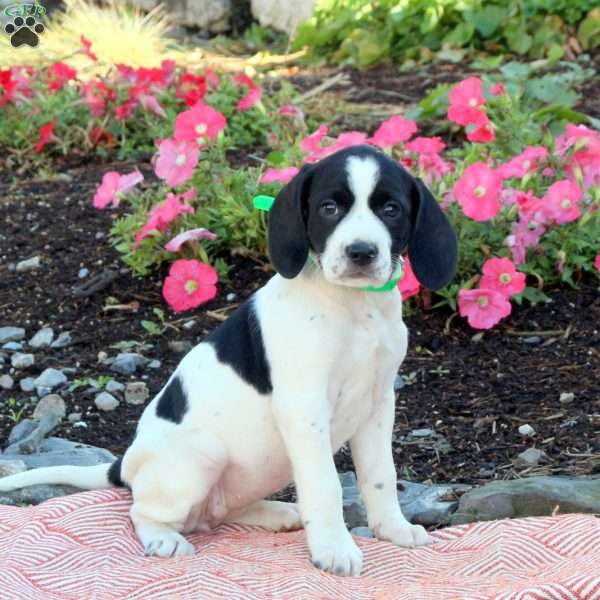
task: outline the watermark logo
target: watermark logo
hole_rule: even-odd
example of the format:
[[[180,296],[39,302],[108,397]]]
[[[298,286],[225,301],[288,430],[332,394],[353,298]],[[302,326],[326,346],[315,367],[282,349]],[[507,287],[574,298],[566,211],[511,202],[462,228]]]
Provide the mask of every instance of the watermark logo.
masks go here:
[[[11,45],[16,48],[25,45],[32,47],[36,47],[39,42],[39,37],[45,30],[44,25],[39,21],[46,13],[46,9],[38,4],[25,3],[9,5],[5,8],[4,14],[13,19],[4,26],[5,33],[10,36]]]

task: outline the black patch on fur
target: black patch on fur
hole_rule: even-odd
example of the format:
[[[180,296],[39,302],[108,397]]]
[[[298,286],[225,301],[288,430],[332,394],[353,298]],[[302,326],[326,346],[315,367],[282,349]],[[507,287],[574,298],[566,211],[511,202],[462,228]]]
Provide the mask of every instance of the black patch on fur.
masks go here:
[[[272,384],[270,374],[270,368],[265,352],[260,325],[253,304],[253,298],[245,302],[207,338],[207,342],[213,345],[220,362],[230,365],[245,382],[253,386],[260,394],[269,394],[272,390]]]
[[[177,424],[181,423],[185,414],[188,409],[188,402],[179,377],[175,375],[162,392],[161,396],[157,404],[156,411],[157,416]]]
[[[119,487],[123,487],[127,486],[121,477],[121,473],[122,457],[120,457],[114,462],[113,462],[108,471],[108,481],[114,486]]]

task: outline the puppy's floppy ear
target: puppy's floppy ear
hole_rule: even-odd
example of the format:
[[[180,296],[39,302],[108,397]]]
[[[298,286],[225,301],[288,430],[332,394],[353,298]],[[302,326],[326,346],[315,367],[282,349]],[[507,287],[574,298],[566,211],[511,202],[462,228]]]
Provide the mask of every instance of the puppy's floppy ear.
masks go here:
[[[286,278],[295,278],[300,272],[308,259],[309,245],[306,223],[306,202],[310,185],[312,170],[311,165],[305,165],[300,171],[278,194],[269,214],[268,237],[268,244],[270,259],[277,272]]]
[[[426,287],[432,290],[442,289],[452,280],[456,270],[457,256],[457,241],[456,236],[446,216],[430,192],[420,179],[416,179],[412,198],[414,210],[412,228],[408,246],[408,253],[412,268],[418,280]]]

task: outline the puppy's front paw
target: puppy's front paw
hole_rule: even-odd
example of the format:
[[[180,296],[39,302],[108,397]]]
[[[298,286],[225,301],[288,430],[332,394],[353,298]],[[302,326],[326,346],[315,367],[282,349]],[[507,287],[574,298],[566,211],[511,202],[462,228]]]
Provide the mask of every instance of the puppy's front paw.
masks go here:
[[[182,556],[187,556],[194,555],[195,549],[193,545],[186,540],[183,536],[173,530],[172,532],[166,532],[151,539],[146,543],[144,549],[147,556],[167,557]]]
[[[359,575],[362,567],[362,553],[356,545],[348,531],[344,531],[336,535],[323,534],[318,536],[314,536],[309,542],[312,563],[318,568],[331,573],[342,576],[355,576]]]
[[[374,528],[375,534],[378,539],[388,541],[398,546],[409,547],[421,546],[433,543],[433,538],[430,537],[425,529],[419,525],[414,525],[407,522],[402,524],[387,526],[383,525],[379,527]]]

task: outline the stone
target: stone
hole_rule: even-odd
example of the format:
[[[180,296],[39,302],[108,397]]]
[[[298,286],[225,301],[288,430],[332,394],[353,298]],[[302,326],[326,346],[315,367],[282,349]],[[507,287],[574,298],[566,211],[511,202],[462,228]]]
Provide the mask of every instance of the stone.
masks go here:
[[[26,463],[21,460],[8,460],[0,459],[0,479],[5,477],[19,473],[28,469]]]
[[[21,261],[16,264],[16,272],[26,272],[38,269],[41,265],[41,256],[35,256],[31,258]]]
[[[147,367],[151,369],[159,369],[161,366],[161,361],[156,359],[152,360],[148,363]]]
[[[135,405],[139,405],[144,403],[148,399],[149,395],[149,391],[145,382],[131,382],[126,385],[125,392],[125,400],[128,404]]]
[[[4,450],[4,455],[13,454],[21,454],[25,455],[38,453],[45,437],[58,425],[61,419],[58,415],[50,412],[42,417],[36,425],[35,429],[24,438],[11,445]]]
[[[72,338],[70,332],[61,332],[55,341],[51,343],[51,348],[59,349],[67,347],[72,344]]]
[[[525,425],[521,425],[518,429],[519,434],[520,434],[525,437],[531,437],[535,435],[535,429],[531,426],[528,424],[523,424]]]
[[[32,377],[27,377],[20,380],[19,383],[21,390],[25,392],[31,392],[35,389],[34,378]]]
[[[133,4],[149,12],[159,4],[164,6],[171,22],[182,25],[196,27],[204,31],[215,33],[223,33],[230,29],[230,19],[232,12],[232,0],[133,0]]]
[[[600,513],[600,479],[574,478],[551,476],[543,476],[504,481],[494,481],[465,493],[460,499],[458,509],[451,519],[452,525],[507,518],[516,518],[571,513]]]
[[[15,341],[17,342],[25,338],[25,329],[18,327],[8,326],[0,327],[0,344],[4,344],[10,342]]]
[[[122,375],[130,375],[136,372],[137,369],[145,367],[150,360],[139,354],[126,352],[128,353],[119,353],[112,363],[110,369]]]
[[[54,333],[53,329],[48,327],[40,329],[29,341],[29,345],[34,348],[38,348],[47,347],[51,344],[54,339]]]
[[[0,505],[12,505],[16,506],[31,505],[37,505],[50,499],[76,493],[81,492],[81,489],[70,486],[56,485],[34,485],[25,487],[21,489],[10,492],[0,492]]]
[[[33,431],[37,428],[37,423],[30,419],[25,418],[27,419],[23,419],[13,427],[8,437],[8,444],[11,445],[25,438]]]
[[[35,408],[33,415],[34,419],[40,420],[49,414],[55,414],[59,419],[63,419],[66,415],[66,404],[62,397],[56,394],[51,394],[41,398]]]
[[[184,354],[190,351],[193,347],[192,341],[187,340],[170,340],[168,344],[169,349],[174,352],[180,354]]]
[[[231,292],[226,295],[226,299],[228,302],[232,302],[237,299],[237,294]]]
[[[125,385],[115,380],[110,380],[105,386],[105,391],[106,391],[112,394],[124,391],[125,387]]]
[[[521,453],[512,461],[515,466],[520,467],[527,467],[534,466],[538,465],[540,461],[548,462],[549,459],[545,452],[536,448],[529,448]]]
[[[86,278],[89,274],[89,269],[85,268],[81,268],[78,273],[78,277],[79,279],[83,279]]]
[[[107,392],[102,392],[95,397],[94,403],[98,409],[107,412],[112,411],[118,407],[120,403],[114,396]]]
[[[12,389],[14,382],[13,378],[9,375],[7,374],[3,374],[5,375],[0,376],[0,388],[8,390]]]
[[[18,352],[13,354],[11,358],[11,365],[16,369],[25,369],[31,366],[35,363],[35,358],[33,354],[26,354]]]
[[[11,341],[13,342],[9,342],[5,343],[2,347],[4,351],[5,350],[9,352],[20,352],[23,348],[23,344],[19,342],[17,342]]]
[[[73,424],[74,429],[75,428],[80,428],[87,429],[88,427],[87,423],[83,421],[78,421]]]
[[[564,405],[569,404],[573,402],[575,398],[575,394],[573,393],[564,393],[564,392],[560,394],[559,398],[559,402]]]
[[[251,6],[252,14],[257,21],[263,26],[268,26],[284,32],[293,37],[299,25],[311,17],[315,7],[316,0],[297,0],[294,2],[285,2],[281,0],[251,0]]]
[[[413,430],[408,433],[407,437],[417,438],[421,438],[430,437],[434,435],[434,431],[432,429],[428,428],[425,428],[421,429],[417,429]]]
[[[67,417],[67,420],[72,424],[74,424],[81,420],[82,416],[82,413],[78,412],[72,412],[74,413],[70,413]]]
[[[372,530],[367,527],[363,526],[359,526],[361,527],[355,527],[351,529],[350,533],[353,535],[361,537],[369,538],[373,538],[375,537],[372,531]]]
[[[34,384],[38,391],[38,395],[40,395],[40,388],[43,388],[52,390],[57,387],[66,383],[68,380],[67,376],[62,371],[52,368],[47,368],[34,380]]]
[[[193,328],[196,324],[196,322],[195,320],[191,320],[185,322],[182,327],[187,330],[189,330]]]

